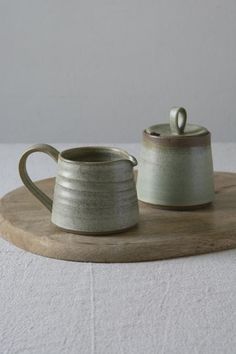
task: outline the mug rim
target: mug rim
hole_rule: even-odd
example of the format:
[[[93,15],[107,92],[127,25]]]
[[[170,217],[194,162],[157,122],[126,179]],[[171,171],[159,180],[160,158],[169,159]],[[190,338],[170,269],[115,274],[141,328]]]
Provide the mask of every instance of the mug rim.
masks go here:
[[[98,165],[105,164],[109,164],[120,161],[129,161],[132,163],[136,162],[137,163],[136,159],[126,151],[126,150],[114,147],[104,146],[83,146],[79,147],[76,147],[64,150],[60,152],[59,157],[61,161],[73,164]],[[117,159],[106,160],[102,161],[95,161],[73,160],[73,159],[63,156],[68,153],[69,154],[77,151],[92,152],[96,153],[97,152],[110,152],[117,153]],[[119,157],[120,154],[120,159]]]

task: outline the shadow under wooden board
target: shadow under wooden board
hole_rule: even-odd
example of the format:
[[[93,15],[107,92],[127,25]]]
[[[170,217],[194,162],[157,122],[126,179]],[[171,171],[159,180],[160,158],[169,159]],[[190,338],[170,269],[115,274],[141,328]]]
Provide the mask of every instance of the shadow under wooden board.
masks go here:
[[[97,262],[133,262],[157,260],[200,254],[229,249],[236,248],[236,173],[229,173],[217,172],[215,176],[215,186],[216,194],[214,204],[206,208],[193,211],[172,211],[162,210],[140,203],[140,221],[138,226],[124,233],[106,236],[90,236],[78,235],[62,231],[51,223],[49,211],[36,200],[25,187],[21,187],[5,195],[0,202],[0,230],[2,237],[17,246],[33,253],[58,259],[78,261]],[[50,178],[36,182],[48,195],[53,196],[54,179]]]

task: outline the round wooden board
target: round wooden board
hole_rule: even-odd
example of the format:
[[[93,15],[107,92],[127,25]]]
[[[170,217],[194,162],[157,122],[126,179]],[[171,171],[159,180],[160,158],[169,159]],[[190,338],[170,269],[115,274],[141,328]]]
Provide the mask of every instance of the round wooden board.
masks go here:
[[[140,203],[140,221],[138,226],[124,233],[106,236],[86,236],[67,233],[54,226],[50,221],[50,213],[23,186],[9,193],[0,200],[0,231],[3,238],[23,249],[43,256],[66,260],[96,262],[126,262],[158,260],[199,254],[229,249],[236,248],[236,173],[226,173],[220,172],[215,174],[215,182],[216,196],[214,204],[206,208],[193,211],[172,211],[162,210]],[[54,178],[37,181],[38,186],[44,190],[47,194],[52,196],[54,183]]]

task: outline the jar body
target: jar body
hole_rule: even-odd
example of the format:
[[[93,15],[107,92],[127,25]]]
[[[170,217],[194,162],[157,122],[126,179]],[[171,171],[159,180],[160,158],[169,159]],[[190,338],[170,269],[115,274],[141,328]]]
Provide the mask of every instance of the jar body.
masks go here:
[[[212,202],[214,198],[213,166],[210,139],[210,133],[201,137],[178,139],[162,139],[154,137],[150,137],[145,133],[141,152],[137,182],[138,199],[144,202],[163,207],[173,209],[187,209],[197,207],[204,206]]]
[[[58,163],[58,171],[55,184],[52,214],[52,222],[56,225],[67,230],[87,234],[100,234],[118,232],[125,230],[137,224],[138,220],[138,205],[132,165],[129,160],[116,161],[108,163],[87,164],[73,163],[68,162],[59,158]]]

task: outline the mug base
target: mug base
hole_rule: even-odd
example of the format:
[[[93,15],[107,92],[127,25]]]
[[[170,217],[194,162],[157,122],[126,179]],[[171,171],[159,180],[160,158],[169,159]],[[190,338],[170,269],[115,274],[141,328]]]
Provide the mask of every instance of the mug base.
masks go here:
[[[140,200],[139,201],[139,202],[150,206],[159,209],[167,210],[178,211],[188,211],[195,210],[203,208],[206,208],[212,205],[213,201],[201,204],[194,205],[178,206],[171,206],[167,205],[155,204],[150,203]]]
[[[80,235],[89,236],[108,236],[113,234],[117,234],[125,232],[133,228],[137,227],[138,223],[135,224],[130,226],[122,229],[113,230],[109,231],[91,232],[84,231],[78,230],[73,230],[64,228],[57,225],[53,224],[55,226],[59,229],[66,232]]]

